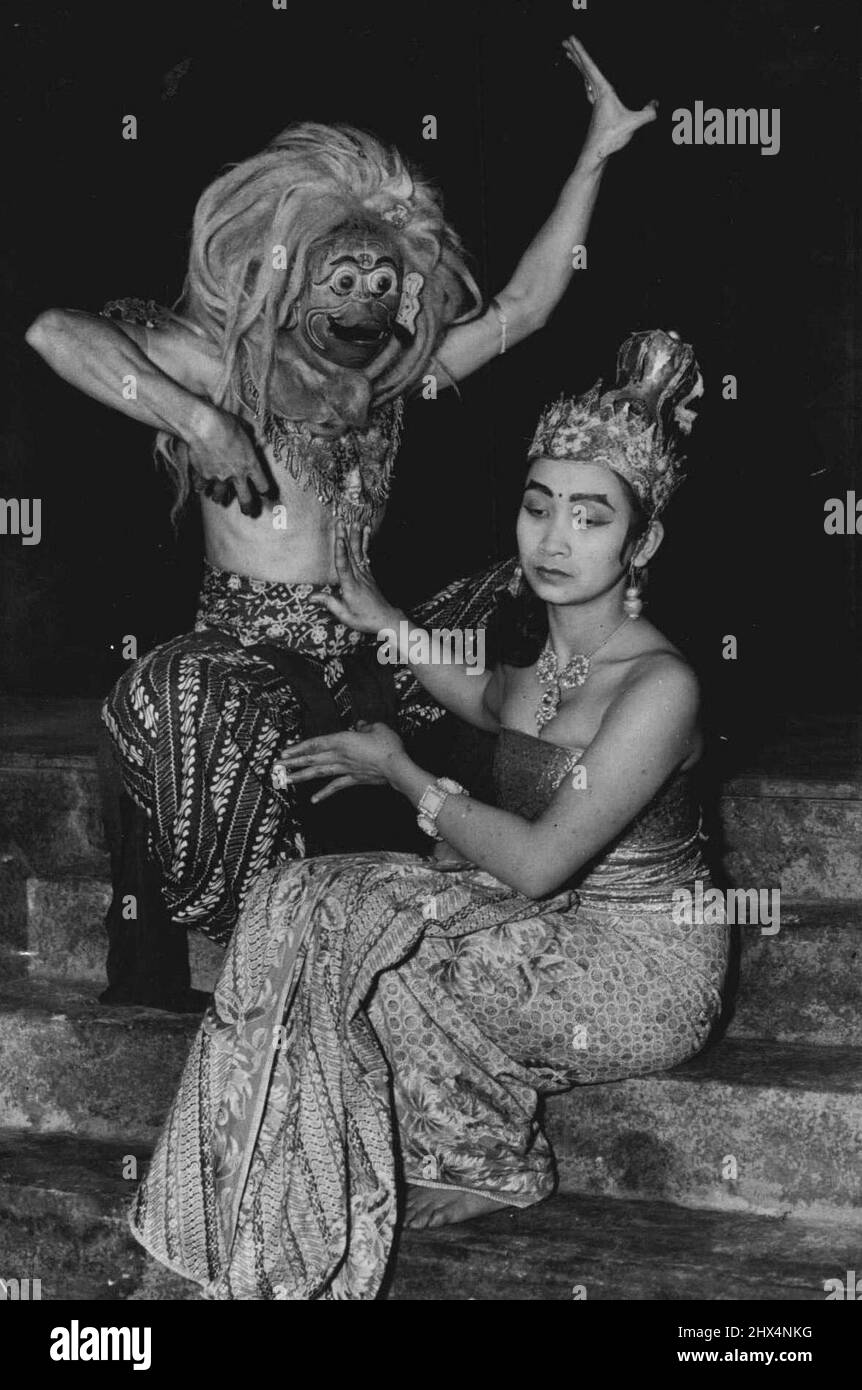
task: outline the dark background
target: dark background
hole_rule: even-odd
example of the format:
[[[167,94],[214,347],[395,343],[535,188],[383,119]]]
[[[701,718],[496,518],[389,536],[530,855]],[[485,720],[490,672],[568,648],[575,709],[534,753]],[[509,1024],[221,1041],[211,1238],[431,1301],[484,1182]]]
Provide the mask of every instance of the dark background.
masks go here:
[[[294,119],[349,120],[393,142],[441,183],[450,219],[472,251],[478,281],[488,295],[501,288],[573,164],[589,119],[580,81],[558,46],[574,28],[630,106],[659,98],[659,120],[610,163],[589,241],[589,262],[546,330],[436,402],[411,402],[392,501],[374,564],[386,590],[406,603],[513,550],[513,526],[525,451],[540,405],[561,390],[578,391],[612,368],[617,343],[637,327],[674,327],[696,346],[708,387],[691,451],[691,480],[666,515],[668,535],[650,583],[650,614],[689,654],[704,678],[713,730],[741,750],[767,735],[786,715],[839,714],[854,707],[860,636],[860,538],[823,533],[824,501],[855,486],[860,356],[857,313],[859,21],[856,0],[592,1],[584,14],[564,0],[384,4],[294,3],[277,12],[268,0],[229,0],[219,5],[62,5],[45,0],[8,11],[4,92],[8,128],[2,332],[6,398],[0,447],[0,495],[42,498],[42,543],[33,547],[0,535],[0,682],[8,694],[102,694],[122,671],[121,638],[135,633],[141,651],[192,624],[201,544],[194,517],[172,537],[167,481],[154,471],[149,432],[81,396],[52,375],[21,339],[36,312],[53,305],[98,309],[109,298],[132,295],[171,303],[180,290],[193,207],[200,190],[226,163],[244,158]],[[701,99],[709,106],[781,108],[781,153],[767,158],[755,147],[678,147],[671,142],[672,111]],[[739,400],[722,401],[721,378],[738,377]],[[137,142],[120,138],[125,114],[138,116]],[[422,141],[422,117],[438,117],[439,139]],[[721,659],[725,634],[738,638],[738,661]]]

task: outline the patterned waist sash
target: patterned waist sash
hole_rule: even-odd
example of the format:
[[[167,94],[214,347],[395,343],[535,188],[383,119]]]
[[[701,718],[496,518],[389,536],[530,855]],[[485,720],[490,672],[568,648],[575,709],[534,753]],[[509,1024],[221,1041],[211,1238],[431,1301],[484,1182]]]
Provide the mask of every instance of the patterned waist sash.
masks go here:
[[[195,630],[218,629],[229,634],[255,657],[261,657],[277,669],[290,684],[304,711],[304,737],[331,731],[359,719],[382,721],[395,725],[395,697],[392,668],[378,664],[375,641],[340,624],[326,608],[312,602],[312,595],[337,592],[334,585],[295,584],[255,579],[220,570],[206,562]]]
[[[246,647],[265,642],[284,645],[296,652],[325,661],[340,657],[360,645],[368,645],[370,639],[342,625],[324,606],[312,602],[313,595],[337,593],[337,586],[306,583],[288,583],[257,579],[218,569],[206,561],[195,626],[196,632],[215,627],[227,632]]]

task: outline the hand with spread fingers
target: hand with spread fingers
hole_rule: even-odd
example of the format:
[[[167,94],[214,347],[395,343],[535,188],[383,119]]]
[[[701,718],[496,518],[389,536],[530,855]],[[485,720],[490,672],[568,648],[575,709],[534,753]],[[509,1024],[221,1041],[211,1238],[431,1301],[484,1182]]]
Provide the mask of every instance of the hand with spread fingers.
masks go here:
[[[377,634],[384,629],[396,628],[404,614],[387,601],[380,591],[371,573],[368,557],[369,528],[356,525],[348,527],[340,520],[335,527],[334,558],[340,595],[314,594],[311,601],[326,607],[339,621],[359,632]]]
[[[408,760],[403,745],[397,734],[387,724],[359,722],[354,730],[311,738],[289,746],[282,750],[272,770],[272,782],[278,790],[295,784],[329,777],[333,779],[311,797],[312,802],[317,803],[344,789],[360,785],[392,783],[397,768]]]
[[[203,423],[188,441],[177,441],[176,448],[179,457],[183,456],[190,469],[191,482],[195,491],[226,508],[236,496],[243,515],[254,517],[261,515],[265,501],[272,501],[278,494],[277,486],[268,475],[265,465],[249,432],[240,418],[218,408],[200,413]]]
[[[638,129],[657,118],[657,101],[652,101],[639,111],[629,110],[619,99],[614,88],[589,55],[579,40],[572,35],[564,41],[563,48],[568,58],[577,68],[583,77],[587,98],[594,109],[584,150],[591,149],[598,158],[603,159],[625,147]]]

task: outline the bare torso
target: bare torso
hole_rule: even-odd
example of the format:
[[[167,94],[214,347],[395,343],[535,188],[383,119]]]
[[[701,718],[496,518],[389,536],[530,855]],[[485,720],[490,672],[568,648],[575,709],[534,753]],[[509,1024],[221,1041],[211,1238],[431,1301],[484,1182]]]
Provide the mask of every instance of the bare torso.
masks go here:
[[[277,502],[265,506],[260,516],[253,518],[243,515],[235,499],[226,508],[205,497],[200,498],[206,558],[214,567],[254,578],[289,583],[336,583],[333,559],[334,515],[329,505],[320,502],[312,486],[304,488],[267,456],[279,489]]]
[[[297,481],[275,458],[270,447],[263,440],[253,415],[244,411],[245,422],[251,430],[278,489],[278,496],[264,504],[262,512],[256,517],[243,514],[235,497],[225,506],[199,494],[206,558],[216,568],[263,580],[290,583],[335,583],[334,542],[335,515],[330,504],[319,499],[312,480]],[[147,345],[150,357],[164,370],[205,399],[214,400],[220,369],[219,356],[211,344],[190,334],[151,334]],[[381,508],[374,520],[372,531],[379,527],[385,510]]]

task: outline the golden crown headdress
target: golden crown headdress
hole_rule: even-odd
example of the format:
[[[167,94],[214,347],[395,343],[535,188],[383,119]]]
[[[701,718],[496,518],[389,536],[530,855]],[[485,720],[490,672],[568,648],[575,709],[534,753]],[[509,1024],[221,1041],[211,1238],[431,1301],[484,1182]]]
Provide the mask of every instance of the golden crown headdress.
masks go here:
[[[689,434],[696,416],[688,404],[703,395],[703,380],[692,347],[680,340],[678,333],[651,330],[632,334],[619,349],[615,387],[603,393],[601,380],[580,398],[561,398],[546,409],[541,417],[529,451],[528,458],[570,459],[608,466],[629,483],[651,520],[660,513],[684,478],[684,465],[677,438]]]

